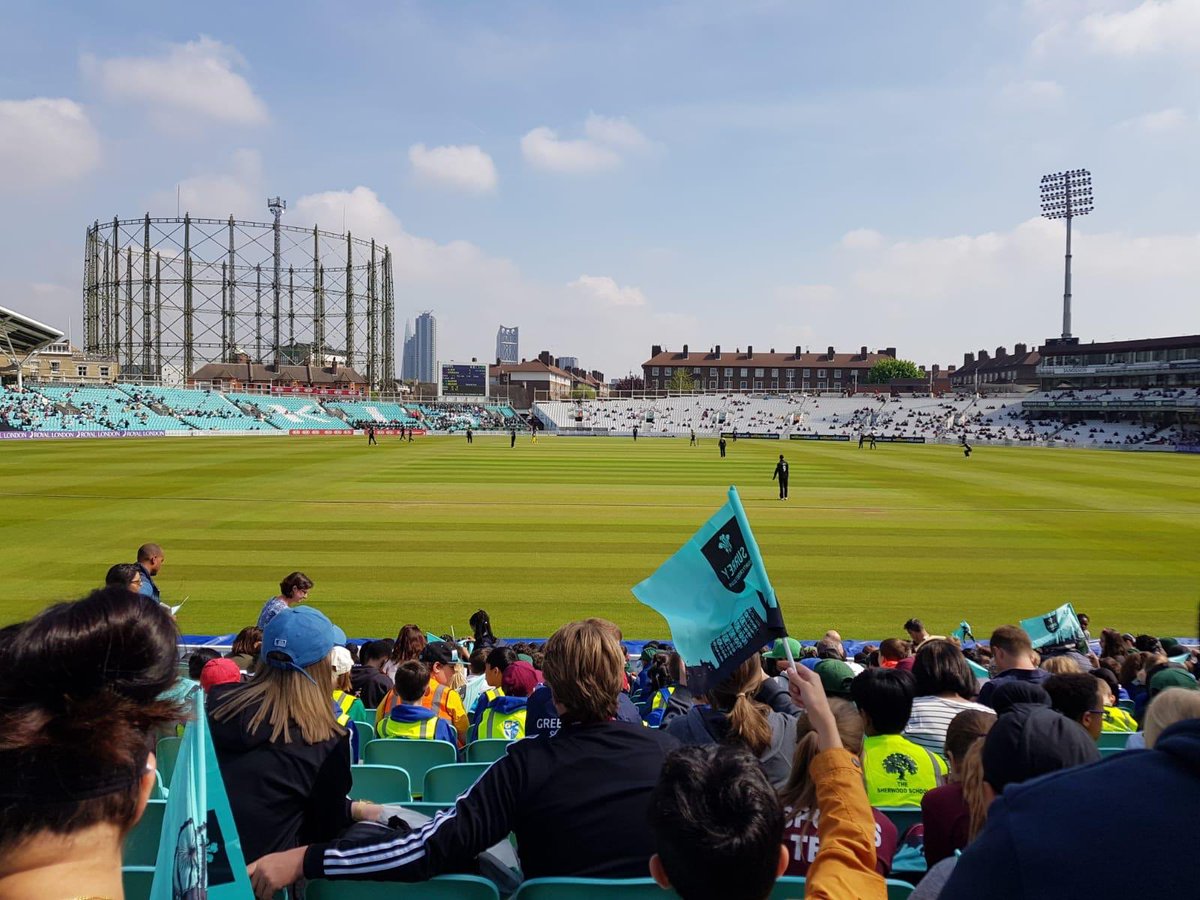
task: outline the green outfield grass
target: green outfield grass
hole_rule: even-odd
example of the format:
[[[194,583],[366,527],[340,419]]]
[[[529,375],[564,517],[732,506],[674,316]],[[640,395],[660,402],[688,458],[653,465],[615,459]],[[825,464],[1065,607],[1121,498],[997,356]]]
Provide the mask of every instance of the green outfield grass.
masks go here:
[[[894,637],[911,614],[939,633],[968,618],[978,633],[1070,600],[1092,616],[1094,634],[1103,626],[1168,635],[1195,635],[1200,597],[1200,459],[1184,455],[980,447],[969,461],[954,447],[881,444],[875,452],[844,444],[733,442],[724,461],[711,440],[691,449],[686,440],[523,438],[510,450],[508,437],[427,438],[403,445],[390,436],[372,449],[359,437],[54,441],[0,444],[0,572],[0,622],[17,621],[56,599],[78,597],[145,540],[163,544],[167,560],[158,582],[170,603],[191,596],[178,619],[185,633],[228,633],[252,622],[285,573],[299,568],[317,582],[309,600],[355,636],[394,636],[401,623],[416,622],[431,631],[464,633],[470,612],[485,606],[501,636],[545,636],[563,621],[597,614],[619,622],[628,637],[667,636],[664,620],[634,600],[628,588],[657,568],[723,501],[728,484],[738,485],[792,634],[812,638],[835,626],[846,637]],[[779,502],[770,476],[780,450],[792,462],[791,500]]]

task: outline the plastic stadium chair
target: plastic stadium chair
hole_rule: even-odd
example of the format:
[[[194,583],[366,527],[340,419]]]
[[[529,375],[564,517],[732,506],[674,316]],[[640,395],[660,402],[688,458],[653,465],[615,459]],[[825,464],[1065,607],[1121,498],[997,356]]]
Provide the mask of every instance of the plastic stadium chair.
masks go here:
[[[484,878],[468,875],[446,875],[436,877],[428,881],[402,884],[391,882],[317,880],[308,882],[306,900],[377,900],[384,897],[400,900],[499,900],[499,893],[495,884]]]
[[[169,792],[164,785],[161,772],[155,770],[155,784],[152,788],[148,799],[155,800],[166,800]]]
[[[1103,732],[1100,736],[1098,743],[1098,747],[1102,750],[1108,748],[1115,748],[1124,749],[1131,733],[1123,732]]]
[[[920,807],[875,807],[875,809],[887,816],[897,828],[898,837],[902,838],[909,828],[922,822],[922,813]]]
[[[441,802],[452,803],[478,780],[491,763],[459,763],[451,765],[436,766],[425,772],[423,800],[430,802]]]
[[[352,785],[349,795],[351,799],[366,800],[381,804],[403,804],[412,801],[409,773],[396,766],[369,764],[352,766]]]
[[[503,739],[480,739],[466,746],[466,762],[491,763],[505,755],[510,742]]]
[[[376,738],[373,726],[369,723],[354,721],[353,724],[358,735],[360,755],[362,755],[360,759],[353,761],[357,763],[365,762],[365,749],[368,743]]]
[[[662,900],[667,896],[652,878],[626,879],[558,878],[540,878],[524,881],[510,900],[608,900]]]
[[[146,866],[153,867],[156,863],[166,804],[166,800],[149,800],[141,818],[135,825],[126,839],[123,854],[123,865],[135,867]]]
[[[1126,752],[1124,746],[1119,747],[1100,747],[1100,753],[1101,759],[1106,759],[1112,756]]]
[[[770,900],[802,900],[805,894],[805,877],[783,876],[777,880],[769,896]],[[893,879],[886,879],[886,886],[888,900],[906,900],[914,892],[914,886],[904,881]]]
[[[176,763],[182,739],[178,737],[163,737],[158,740],[155,751],[157,768],[162,778],[164,787],[169,789],[171,780]]]
[[[1136,706],[1135,701],[1131,700],[1119,700],[1117,704],[1119,708],[1132,714],[1135,710]]]
[[[366,744],[364,755],[365,762],[369,764],[398,766],[408,773],[419,797],[426,771],[433,767],[455,763],[457,759],[457,747],[452,743],[443,741],[396,739],[374,739]]]
[[[126,866],[122,868],[122,875],[123,889],[125,900],[149,900],[152,886],[155,869],[154,865],[142,866]]]

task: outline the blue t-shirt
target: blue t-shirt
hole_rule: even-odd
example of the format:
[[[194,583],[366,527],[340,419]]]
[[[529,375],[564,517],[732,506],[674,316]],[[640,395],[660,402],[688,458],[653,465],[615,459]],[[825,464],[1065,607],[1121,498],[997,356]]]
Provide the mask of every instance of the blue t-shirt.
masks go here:
[[[551,737],[558,732],[562,725],[561,719],[553,701],[551,690],[546,684],[536,688],[527,700],[526,737],[546,736]],[[642,717],[628,695],[622,692],[618,696],[616,720],[632,723],[642,724]]]
[[[260,613],[257,623],[258,629],[265,629],[267,623],[279,613],[289,608],[285,601],[278,597],[274,597],[267,601]]]

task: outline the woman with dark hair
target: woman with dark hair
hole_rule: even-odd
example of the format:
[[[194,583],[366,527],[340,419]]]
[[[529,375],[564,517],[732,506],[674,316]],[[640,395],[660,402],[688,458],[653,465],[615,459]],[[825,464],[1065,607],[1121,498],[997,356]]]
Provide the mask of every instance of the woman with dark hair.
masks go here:
[[[268,600],[261,611],[256,624],[259,629],[265,629],[267,625],[274,616],[286,609],[293,608],[306,600],[315,583],[300,571],[289,573],[280,583],[280,594]]]
[[[232,659],[238,666],[241,671],[248,672],[252,671],[260,653],[262,642],[262,630],[256,626],[249,626],[242,629],[234,639],[228,658]]]
[[[175,684],[177,629],[168,612],[121,587],[108,587],[78,601],[53,605],[29,620],[0,633],[0,897],[122,896],[122,844],[142,814],[155,781],[154,741],[158,734],[180,722],[186,713],[176,701],[159,698]]]
[[[686,714],[695,702],[685,684],[686,670],[681,656],[674,650],[654,656],[650,681],[652,691],[643,717],[649,727],[664,727],[670,721],[678,716]]]
[[[112,566],[106,574],[105,587],[122,587],[136,594],[140,594],[142,582],[141,570],[137,563],[125,563]]]
[[[495,646],[498,642],[492,631],[489,614],[484,610],[479,608],[469,619],[469,624],[473,630],[474,638],[474,648],[477,649],[481,647],[488,648]]]
[[[254,678],[245,683],[214,686],[210,692],[208,713],[213,742],[247,863],[267,853],[289,849],[304,841],[334,839],[357,818],[377,818],[380,807],[346,799],[351,786],[351,748],[348,730],[336,721],[330,694],[334,676],[329,651],[346,642],[345,634],[316,609],[304,607],[285,610],[272,618],[264,632],[261,664]]]
[[[1100,638],[1101,648],[1100,657],[1109,657],[1118,660],[1127,655],[1129,651],[1121,633],[1111,629],[1103,629]]]
[[[397,668],[401,663],[412,660],[419,660],[421,654],[428,642],[425,632],[418,626],[414,624],[406,624],[400,629],[388,659],[384,664],[381,670],[384,675],[393,678]]]
[[[918,651],[913,663],[912,671],[916,684],[916,692],[909,721],[903,732],[905,738],[940,756],[944,756],[947,728],[960,712],[973,709],[994,715],[991,709],[972,700],[977,694],[976,679],[959,648],[946,640],[932,639],[925,642]]]

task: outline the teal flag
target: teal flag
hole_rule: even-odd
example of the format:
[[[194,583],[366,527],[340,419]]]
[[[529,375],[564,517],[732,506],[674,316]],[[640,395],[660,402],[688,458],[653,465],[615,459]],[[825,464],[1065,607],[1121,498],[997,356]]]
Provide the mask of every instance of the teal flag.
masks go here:
[[[1071,604],[1067,603],[1045,614],[1021,621],[1020,625],[1029,635],[1035,650],[1046,647],[1076,643],[1084,638],[1084,631]]]
[[[239,839],[207,725],[203,690],[193,691],[194,717],[186,726],[170,785],[150,900],[239,900],[253,896]]]
[[[687,666],[689,691],[700,695],[729,676],[739,665],[773,639],[787,635],[781,612],[735,486],[730,488],[727,503],[677,552],[663,563],[651,576],[631,589],[636,599],[660,613],[667,620],[675,646]]]

